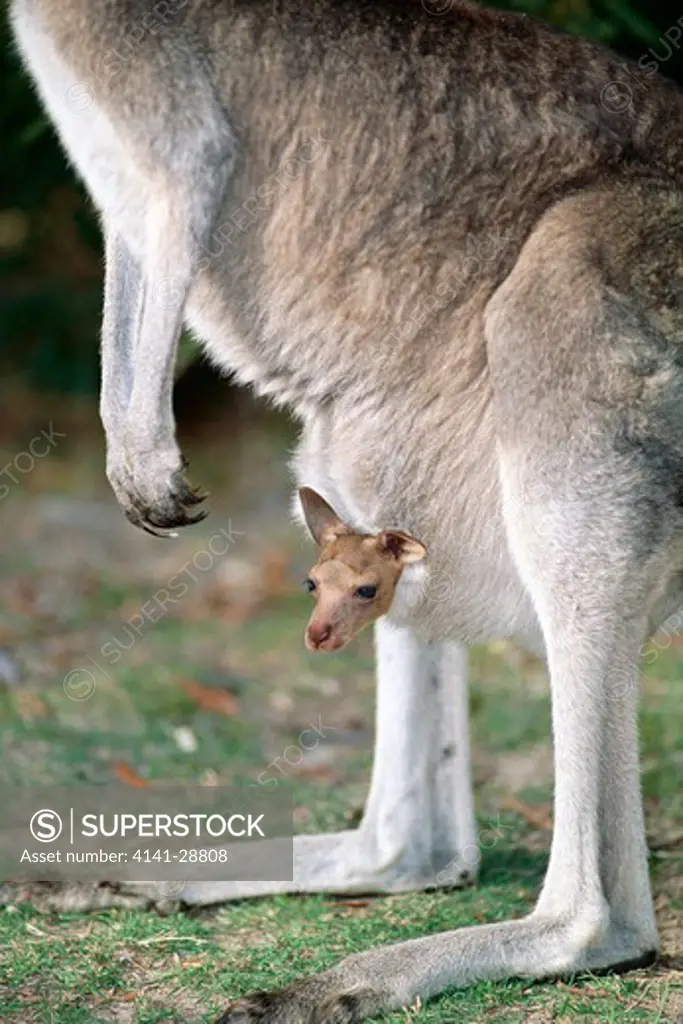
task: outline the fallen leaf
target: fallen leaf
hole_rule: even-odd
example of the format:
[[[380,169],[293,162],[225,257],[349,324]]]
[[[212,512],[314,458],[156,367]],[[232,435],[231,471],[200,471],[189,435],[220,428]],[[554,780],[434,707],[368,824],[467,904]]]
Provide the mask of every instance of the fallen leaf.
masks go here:
[[[34,693],[25,690],[17,692],[15,699],[17,710],[22,719],[33,719],[45,717],[48,713],[49,709],[42,699]]]
[[[8,597],[9,606],[16,612],[23,614],[31,614],[34,610],[38,594],[35,583],[27,576],[23,575],[15,578],[13,587],[10,591]]]
[[[281,691],[273,691],[269,697],[269,703],[275,711],[285,714],[291,712],[295,706],[295,701],[291,694]]]
[[[514,796],[511,795],[504,798],[501,803],[501,808],[518,814],[531,824],[537,828],[552,831],[553,827],[552,818],[550,812],[550,805],[535,807],[526,804]]]
[[[333,785],[339,783],[342,777],[340,773],[327,765],[306,765],[305,763],[300,766],[295,766],[292,770],[292,774],[296,774],[297,777],[313,781],[328,783]]]
[[[202,709],[222,714],[231,717],[238,717],[240,712],[238,701],[233,694],[226,690],[205,686],[190,680],[182,680],[180,686]]]
[[[112,765],[113,772],[119,780],[132,787],[145,787],[149,785],[149,782],[143,778],[131,767],[124,762],[118,761]]]
[[[179,749],[186,753],[194,753],[198,748],[198,741],[193,731],[187,727],[178,727],[173,730],[173,737]]]
[[[311,819],[311,813],[309,809],[305,807],[298,807],[293,810],[292,816],[294,824],[300,825],[307,824]]]

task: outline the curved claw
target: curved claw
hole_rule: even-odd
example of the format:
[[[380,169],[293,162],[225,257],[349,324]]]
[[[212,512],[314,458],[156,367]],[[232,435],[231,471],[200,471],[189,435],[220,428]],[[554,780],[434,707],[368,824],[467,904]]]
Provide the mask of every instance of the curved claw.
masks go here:
[[[188,487],[188,493],[183,495],[183,502],[188,505],[198,504],[204,501],[208,498],[208,492],[207,492],[200,488],[196,488]]]
[[[170,479],[167,495],[152,503],[133,488],[127,491],[118,491],[125,515],[130,522],[152,536],[166,538],[170,536],[169,532],[181,527],[199,523],[208,516],[208,510],[201,510],[191,514],[189,510],[194,509],[208,498],[208,493],[192,485],[185,479],[181,470],[176,470]],[[183,466],[188,466],[187,460],[183,458]]]
[[[154,537],[166,539],[169,535],[151,527],[146,522],[138,510],[131,506],[124,509],[124,514],[127,520],[133,525]]]
[[[192,505],[200,503],[208,497],[208,493],[197,487],[188,483],[183,477],[174,480],[175,492],[178,498],[183,504]]]
[[[200,522],[207,518],[209,514],[208,510],[200,510],[196,515],[192,516],[188,516],[186,521],[187,525],[192,525],[196,523]]]
[[[201,521],[206,518],[208,514],[208,510],[200,510],[196,514],[190,515],[184,505],[178,504],[175,509],[160,511],[149,509],[145,511],[144,518],[145,522],[154,527],[170,530],[183,526],[192,525]]]
[[[139,524],[141,529],[148,534],[157,538],[164,539],[170,539],[171,535],[170,533],[165,533],[160,530],[152,529],[143,522]]]

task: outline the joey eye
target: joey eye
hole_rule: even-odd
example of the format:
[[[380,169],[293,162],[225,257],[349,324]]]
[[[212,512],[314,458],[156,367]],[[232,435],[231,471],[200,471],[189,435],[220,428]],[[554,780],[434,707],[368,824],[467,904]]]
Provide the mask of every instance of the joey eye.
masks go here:
[[[312,593],[315,591],[316,587],[315,581],[308,576],[303,582],[304,587],[308,593]]]
[[[365,600],[373,599],[377,595],[378,587],[375,585],[365,585],[357,588],[354,595]]]

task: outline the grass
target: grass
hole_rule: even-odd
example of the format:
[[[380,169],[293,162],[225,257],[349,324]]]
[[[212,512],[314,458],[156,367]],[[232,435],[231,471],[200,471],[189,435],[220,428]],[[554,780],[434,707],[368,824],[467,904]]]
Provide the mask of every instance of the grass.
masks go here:
[[[303,763],[281,764],[279,780],[293,791],[300,829],[317,830],[343,826],[358,818],[365,797],[372,740],[373,683],[370,642],[364,637],[347,652],[326,660],[307,654],[300,640],[309,602],[287,585],[241,619],[230,606],[215,608],[214,575],[202,580],[185,602],[147,632],[107,675],[98,673],[96,691],[89,700],[71,701],[61,685],[65,673],[88,662],[144,602],[169,569],[144,559],[168,557],[162,545],[128,531],[119,550],[103,526],[94,539],[76,526],[60,526],[64,564],[48,563],[38,542],[22,545],[22,535],[44,536],[44,496],[25,495],[2,531],[10,585],[0,643],[19,653],[26,670],[22,684],[0,688],[1,782],[6,786],[114,781],[121,762],[144,781],[179,779],[196,783],[256,780],[312,723],[323,725],[324,738]],[[229,999],[327,967],[347,953],[455,927],[521,915],[530,909],[543,877],[551,834],[544,826],[551,794],[548,696],[540,665],[503,644],[474,652],[472,695],[474,766],[480,824],[489,833],[479,885],[463,891],[348,900],[322,897],[265,899],[203,910],[163,912],[123,907],[84,914],[50,911],[37,891],[6,887],[0,916],[0,1018],[8,1024],[116,1022],[210,1021]],[[656,967],[620,977],[585,977],[558,982],[484,984],[448,993],[427,1005],[389,1015],[388,1021],[450,1022],[673,1022],[683,1021],[683,866],[680,837],[683,830],[683,647],[673,644],[648,667],[642,704],[643,781],[652,854],[650,863],[665,956]],[[236,713],[224,713],[198,703],[184,684],[188,681],[233,695]],[[191,731],[195,749],[179,747],[178,729]],[[76,531],[77,547],[69,548],[69,531]],[[198,533],[186,544],[201,546]],[[295,549],[291,575],[299,568]]]

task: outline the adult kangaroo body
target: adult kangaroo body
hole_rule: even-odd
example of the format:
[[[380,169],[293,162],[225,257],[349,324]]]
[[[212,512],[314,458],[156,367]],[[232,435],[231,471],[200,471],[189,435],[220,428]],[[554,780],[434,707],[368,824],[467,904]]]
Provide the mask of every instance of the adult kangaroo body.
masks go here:
[[[657,950],[638,777],[636,661],[641,644],[681,591],[683,460],[683,93],[586,42],[552,32],[527,18],[460,6],[434,17],[412,0],[170,0],[151,9],[144,0],[13,0],[13,19],[19,46],[63,141],[102,214],[107,250],[103,351],[102,415],[107,437],[109,479],[129,519],[153,532],[195,521],[200,495],[184,481],[171,408],[173,359],[183,320],[190,324],[217,363],[297,414],[304,430],[295,466],[299,484],[315,488],[354,529],[373,534],[390,525],[420,538],[427,547],[426,567],[406,568],[390,615],[377,627],[378,701],[375,764],[364,820],[357,832],[297,839],[294,883],[244,886],[238,892],[396,890],[471,879],[478,861],[469,769],[464,644],[507,635],[546,653],[551,677],[555,755],[555,829],[548,873],[536,909],[522,920],[450,932],[354,956],[317,978],[238,1004],[224,1019],[274,1022],[349,1021],[477,980],[644,963]],[[183,897],[198,903],[236,895],[235,884],[190,885]]]

